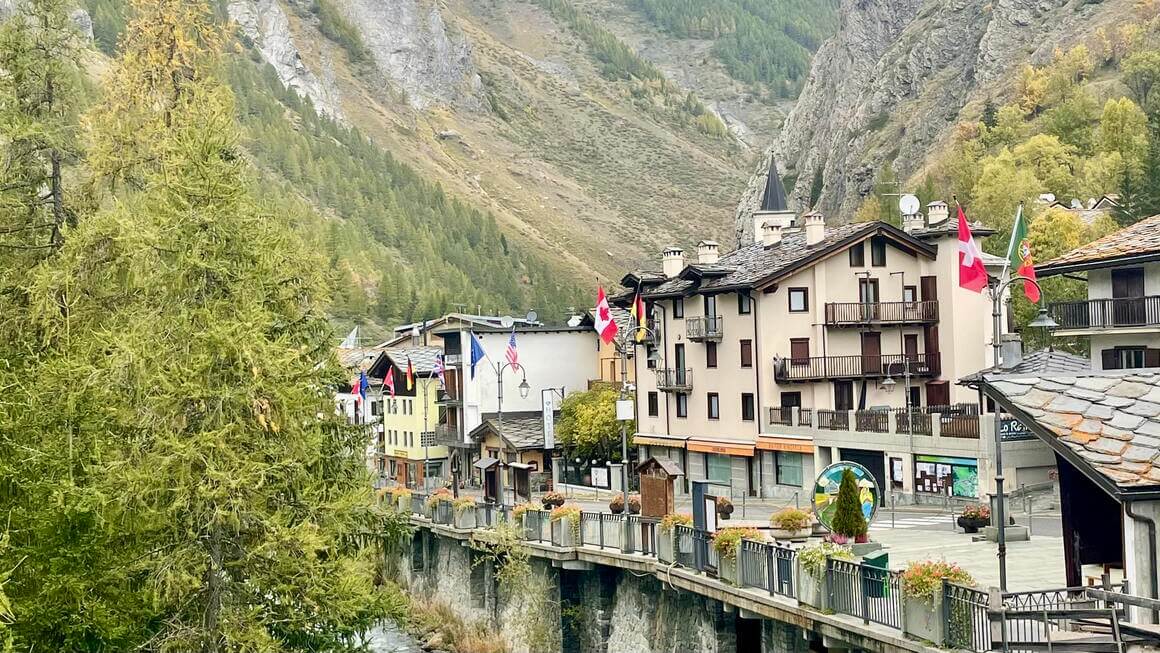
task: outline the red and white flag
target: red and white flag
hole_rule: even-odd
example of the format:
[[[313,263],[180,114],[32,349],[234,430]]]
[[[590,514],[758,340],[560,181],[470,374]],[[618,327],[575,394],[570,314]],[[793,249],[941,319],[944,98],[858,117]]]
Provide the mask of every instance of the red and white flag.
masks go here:
[[[507,346],[505,353],[506,360],[513,369],[519,369],[520,366],[518,358],[518,353],[514,328],[513,327]]]
[[[959,273],[959,284],[962,288],[979,293],[988,286],[988,276],[982,260],[982,252],[973,238],[962,207],[958,205]]]
[[[618,328],[612,316],[609,304],[603,288],[600,286],[595,309],[594,324],[595,329],[598,333],[605,344],[611,343],[614,339],[617,333]]]
[[[392,365],[388,370],[384,378],[384,386],[389,392],[390,397],[394,398],[396,394],[394,376],[394,369]]]

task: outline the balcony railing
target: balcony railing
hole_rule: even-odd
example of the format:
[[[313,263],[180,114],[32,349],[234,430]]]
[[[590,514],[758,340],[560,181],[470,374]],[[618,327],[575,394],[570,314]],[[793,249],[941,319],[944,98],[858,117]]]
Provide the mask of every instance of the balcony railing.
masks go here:
[[[881,378],[889,376],[902,377],[908,360],[910,375],[916,377],[928,377],[937,376],[940,372],[940,356],[937,352],[905,355],[899,354],[874,356],[862,355],[813,357],[807,358],[786,358],[775,361],[775,377],[778,382],[808,381],[839,378]]]
[[[800,410],[798,422],[792,426],[834,431],[850,431],[864,433],[903,434],[926,436],[936,435],[945,438],[978,439],[980,435],[980,416],[977,404],[957,404],[951,405],[902,408],[856,410],[852,411],[820,409],[815,411]],[[790,426],[781,421],[783,414],[778,408],[770,408],[770,426]],[[816,422],[810,419],[816,416]]]
[[[656,370],[657,387],[660,391],[669,392],[688,393],[692,388],[692,369],[660,369]]]
[[[826,303],[825,308],[826,325],[840,327],[873,324],[881,325],[892,324],[928,324],[937,322],[939,318],[938,301],[914,301],[913,302],[843,303]]]
[[[686,335],[689,340],[696,342],[711,341],[718,342],[722,340],[723,336],[723,320],[721,316],[707,316],[707,317],[686,318]]]
[[[438,391],[436,398],[436,405],[457,405],[462,403],[457,389],[450,386],[447,389]]]
[[[434,429],[434,446],[451,446],[461,444],[457,427],[445,424],[437,424]]]
[[[1160,326],[1160,296],[1148,296],[1136,298],[1094,299],[1080,301],[1054,302],[1049,305],[1049,313],[1062,329],[1101,329],[1131,327]]]

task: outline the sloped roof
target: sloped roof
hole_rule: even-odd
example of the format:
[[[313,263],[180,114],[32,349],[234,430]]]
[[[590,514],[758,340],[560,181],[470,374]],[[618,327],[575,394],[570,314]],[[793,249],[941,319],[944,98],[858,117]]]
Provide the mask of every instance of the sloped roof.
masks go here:
[[[1054,259],[1036,267],[1037,276],[1042,277],[1102,267],[1108,267],[1113,264],[1139,260],[1160,259],[1160,215],[1148,218],[1075,249]]]
[[[533,412],[504,412],[501,431],[497,414],[493,413],[485,414],[482,423],[470,432],[469,436],[473,439],[479,440],[488,431],[498,434],[508,446],[516,450],[543,449],[545,442],[543,427],[543,416],[540,411]]]
[[[1079,468],[1110,492],[1117,495],[1160,484],[1160,370],[1121,370],[1113,372],[1089,372],[1071,375],[1058,373],[1047,375],[1007,374],[988,377],[983,389]]]
[[[1026,354],[1018,363],[1010,367],[997,366],[986,369],[962,378],[959,382],[963,384],[975,383],[987,375],[1003,374],[1008,375],[1037,375],[1041,376],[1064,375],[1083,373],[1092,371],[1090,359],[1067,352],[1049,349],[1045,349]]]
[[[780,212],[788,210],[788,203],[785,191],[778,172],[777,162],[775,157],[771,157],[765,190],[763,195],[760,211]]]
[[[377,347],[366,347],[362,348],[336,348],[336,355],[340,364],[343,368],[348,369],[365,370],[369,368],[382,350]]]
[[[827,228],[822,241],[813,245],[806,245],[805,230],[785,234],[777,245],[767,247],[760,243],[750,244],[723,255],[713,267],[716,270],[727,270],[726,274],[704,279],[698,286],[695,281],[677,277],[645,291],[645,297],[666,297],[679,296],[696,289],[700,291],[721,291],[752,287],[786,275],[805,267],[827,255],[876,234],[891,236],[898,243],[904,243],[932,259],[935,254],[933,246],[915,239],[893,226],[883,222],[864,222],[845,224]]]
[[[421,374],[428,374],[434,371],[434,367],[437,356],[443,351],[440,347],[423,347],[401,348],[384,350],[383,354],[388,357],[397,368],[405,370],[409,357],[416,373]]]

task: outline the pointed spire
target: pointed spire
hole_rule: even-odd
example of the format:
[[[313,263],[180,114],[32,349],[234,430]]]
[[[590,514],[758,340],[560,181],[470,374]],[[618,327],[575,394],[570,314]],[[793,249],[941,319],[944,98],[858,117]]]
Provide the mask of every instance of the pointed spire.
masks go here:
[[[764,212],[782,212],[788,210],[788,203],[785,191],[778,172],[775,156],[771,155],[766,187],[764,193],[760,210]]]

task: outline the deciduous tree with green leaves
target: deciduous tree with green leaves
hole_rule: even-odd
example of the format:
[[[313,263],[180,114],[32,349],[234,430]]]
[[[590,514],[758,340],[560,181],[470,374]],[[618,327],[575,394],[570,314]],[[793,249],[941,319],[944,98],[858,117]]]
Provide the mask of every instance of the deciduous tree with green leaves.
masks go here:
[[[619,432],[619,424],[616,419],[615,403],[618,397],[617,390],[607,386],[600,386],[588,391],[574,393],[565,398],[561,406],[559,423],[557,429],[561,444],[568,448],[571,452],[584,458],[612,459],[618,456]]]

